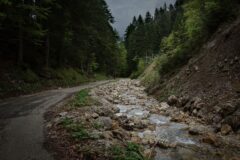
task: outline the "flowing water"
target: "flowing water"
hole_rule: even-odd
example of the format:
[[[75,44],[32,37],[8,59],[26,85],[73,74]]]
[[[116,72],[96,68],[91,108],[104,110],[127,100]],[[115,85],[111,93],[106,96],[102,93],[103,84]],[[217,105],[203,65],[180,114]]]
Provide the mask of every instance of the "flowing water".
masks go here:
[[[136,119],[148,120],[150,124],[155,126],[155,130],[145,129],[137,132],[138,137],[142,139],[142,140],[147,139],[150,137],[157,143],[153,146],[155,151],[155,160],[178,160],[187,159],[192,160],[215,159],[219,159],[210,153],[211,147],[200,143],[198,138],[192,136],[188,134],[189,125],[182,123],[171,122],[171,117],[166,116],[159,114],[153,114],[150,112],[150,108],[159,104],[155,99],[151,98],[144,100],[140,98],[143,94],[139,95],[134,95],[130,90],[119,95],[122,103],[119,103],[114,106],[119,109],[119,113],[115,114],[119,117],[122,116],[126,116],[127,118]],[[158,147],[157,142],[168,144],[164,146],[171,146],[169,147]],[[147,143],[145,148],[152,148]],[[205,150],[202,149],[204,146]],[[124,102],[128,102],[127,104]]]

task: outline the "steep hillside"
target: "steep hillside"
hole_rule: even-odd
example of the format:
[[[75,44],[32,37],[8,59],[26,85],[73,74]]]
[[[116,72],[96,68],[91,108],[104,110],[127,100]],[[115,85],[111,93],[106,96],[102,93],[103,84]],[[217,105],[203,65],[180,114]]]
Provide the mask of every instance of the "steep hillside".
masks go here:
[[[180,108],[191,115],[199,117],[203,119],[208,123],[213,124],[217,130],[226,124],[230,125],[234,131],[239,130],[240,124],[240,18],[233,23],[233,24],[220,27],[216,33],[212,37],[202,48],[199,54],[191,59],[186,66],[185,66],[178,72],[166,78],[160,77],[158,73],[158,66],[159,60],[154,62],[145,72],[141,78],[141,79],[144,84],[148,84],[148,89],[149,93],[155,95],[160,100],[168,100],[168,103],[172,105]]]

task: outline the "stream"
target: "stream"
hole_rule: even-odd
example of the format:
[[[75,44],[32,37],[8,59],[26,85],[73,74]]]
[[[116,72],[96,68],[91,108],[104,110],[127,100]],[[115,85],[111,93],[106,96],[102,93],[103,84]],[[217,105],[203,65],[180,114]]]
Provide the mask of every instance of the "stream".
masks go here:
[[[111,90],[103,87],[101,90],[104,90],[106,98],[114,103],[114,107],[118,109],[118,111],[115,115],[118,117],[126,117],[129,119],[129,123],[134,129],[135,122],[146,122],[146,127],[140,129],[136,129],[130,134],[137,135],[140,140],[145,147],[148,148],[154,149],[155,153],[154,160],[180,160],[184,159],[199,160],[210,160],[221,159],[216,150],[214,146],[201,142],[200,136],[194,136],[189,134],[190,125],[182,122],[172,122],[171,119],[172,119],[171,115],[165,116],[167,115],[161,113],[171,112],[172,108],[165,102],[161,103],[146,94],[143,87],[141,87],[138,81],[124,80],[118,82],[118,86],[110,86]],[[203,130],[208,131],[208,126],[203,126]],[[192,123],[196,126],[193,127],[197,127],[198,123]],[[199,124],[199,128],[202,128],[201,124]],[[189,120],[191,123],[192,119]],[[230,157],[232,156],[230,152]],[[112,97],[109,95],[113,95]],[[155,127],[148,127],[153,126]]]

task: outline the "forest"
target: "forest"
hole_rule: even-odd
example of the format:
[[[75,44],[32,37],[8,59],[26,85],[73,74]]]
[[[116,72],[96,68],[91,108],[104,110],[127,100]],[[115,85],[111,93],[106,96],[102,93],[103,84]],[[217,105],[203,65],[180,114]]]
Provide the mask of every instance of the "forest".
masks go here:
[[[159,64],[158,69],[160,74],[170,73],[187,63],[190,58],[196,53],[201,46],[214,32],[219,25],[231,21],[236,17],[238,9],[235,5],[239,3],[237,0],[232,0],[230,4],[228,0],[219,1],[217,0],[195,0],[191,1],[187,0],[177,0],[175,4],[166,5],[156,8],[154,15],[148,12],[144,15],[135,16],[127,28],[122,41],[117,32],[112,26],[115,20],[111,13],[107,4],[104,0],[85,0],[81,1],[67,0],[23,0],[19,1],[15,0],[1,0],[0,3],[0,72],[2,76],[0,78],[0,93],[29,92],[43,88],[62,86],[72,86],[88,81],[104,79],[108,77],[127,77],[136,78],[142,74],[147,67],[154,61],[158,61]]]
[[[15,91],[20,90],[24,90],[30,88],[41,88],[42,83],[48,82],[47,86],[56,83],[67,86],[77,84],[81,82],[89,80],[89,76],[93,76],[99,72],[99,79],[109,76],[115,77],[120,76],[125,76],[126,68],[126,53],[123,47],[123,44],[119,42],[119,38],[117,32],[112,28],[111,24],[115,22],[111,14],[105,1],[103,0],[85,0],[81,1],[71,0],[62,0],[58,1],[54,0],[0,0],[0,54],[2,75],[0,79],[0,90],[6,91],[6,89]],[[28,84],[34,82],[33,86]],[[9,84],[9,80],[14,82]]]
[[[207,41],[221,24],[233,21],[238,14],[239,8],[237,7],[239,2],[235,0],[230,1],[228,0],[221,0],[223,1],[215,0],[177,0],[175,4],[167,6],[166,4],[162,7],[156,9],[153,16],[149,11],[145,15],[141,15],[133,18],[132,22],[128,27],[125,34],[125,45],[128,53],[127,58],[128,67],[128,72],[131,77],[135,78],[142,74],[148,65],[153,62],[154,58],[158,57],[159,69],[160,74],[163,75],[171,72],[187,63],[190,58],[200,49],[203,43]]]

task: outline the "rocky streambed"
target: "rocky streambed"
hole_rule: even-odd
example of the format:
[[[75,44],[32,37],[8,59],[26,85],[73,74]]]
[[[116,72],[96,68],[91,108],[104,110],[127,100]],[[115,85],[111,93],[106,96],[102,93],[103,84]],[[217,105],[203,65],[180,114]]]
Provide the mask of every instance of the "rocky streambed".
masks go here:
[[[125,79],[95,88],[91,89],[89,93],[92,99],[96,102],[88,106],[73,108],[68,104],[51,110],[50,120],[47,124],[47,135],[49,142],[50,149],[56,153],[58,159],[124,159],[129,154],[124,154],[125,152],[117,150],[115,146],[127,146],[130,142],[139,145],[141,149],[140,156],[133,156],[137,159],[175,160],[216,160],[220,159],[233,160],[238,160],[240,157],[240,138],[238,134],[231,134],[227,136],[223,136],[219,133],[215,133],[214,129],[210,126],[206,125],[202,120],[195,117],[192,117],[165,102],[159,102],[145,93],[144,89],[137,80],[133,80]],[[76,124],[72,129],[71,123]]]

